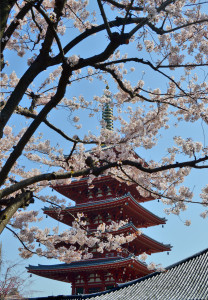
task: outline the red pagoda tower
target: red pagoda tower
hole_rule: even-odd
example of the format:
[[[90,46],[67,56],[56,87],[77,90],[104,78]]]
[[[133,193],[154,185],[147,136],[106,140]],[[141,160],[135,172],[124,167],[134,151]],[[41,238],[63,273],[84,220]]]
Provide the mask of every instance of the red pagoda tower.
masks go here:
[[[114,234],[123,234],[125,235],[137,232],[139,228],[165,224],[166,220],[158,217],[140,205],[141,202],[152,200],[152,198],[145,198],[141,196],[136,188],[136,184],[128,185],[110,176],[103,176],[93,180],[94,189],[89,189],[86,177],[78,181],[74,180],[70,185],[58,185],[53,188],[63,195],[75,201],[76,205],[62,210],[61,213],[54,208],[45,208],[44,213],[51,217],[64,223],[70,226],[74,220],[73,215],[77,216],[77,213],[84,213],[89,231],[95,230],[99,224],[104,223],[107,225],[114,221],[124,220],[128,219],[129,223],[119,229]],[[72,283],[72,294],[84,294],[97,292],[112,288],[119,284],[150,274],[152,271],[148,270],[147,265],[134,258],[144,252],[148,254],[170,250],[170,245],[165,245],[154,240],[143,234],[138,236],[131,242],[122,245],[123,250],[120,253],[115,250],[107,251],[100,253],[93,249],[93,258],[85,260],[73,262],[69,264],[62,264],[46,266],[41,265],[28,267],[30,273],[49,278],[66,282]]]
[[[57,211],[57,208],[45,208],[43,213],[69,226],[71,226],[77,213],[84,213],[87,222],[88,232],[94,232],[100,224],[104,223],[109,226],[112,221],[128,220],[127,224],[112,233],[128,235],[134,233],[136,238],[130,242],[123,244],[121,253],[115,250],[108,251],[106,250],[102,253],[97,252],[95,247],[91,250],[93,254],[93,258],[74,262],[68,264],[29,266],[28,268],[29,272],[41,276],[61,281],[72,283],[72,294],[88,294],[113,288],[119,284],[150,274],[152,272],[147,268],[146,264],[134,258],[144,252],[150,254],[158,252],[169,251],[171,246],[160,243],[143,234],[137,235],[138,229],[161,224],[165,224],[166,220],[158,217],[140,205],[141,202],[145,202],[154,199],[151,197],[147,198],[141,196],[138,191],[136,184],[129,185],[125,182],[121,182],[111,176],[102,176],[93,180],[93,188],[89,188],[87,177],[80,180],[74,180],[70,185],[58,185],[53,188],[58,192],[74,201],[76,205]],[[106,128],[112,131],[113,127],[112,108],[107,104],[103,112],[103,119],[106,123]],[[67,247],[71,246],[62,244],[56,246],[63,246]]]

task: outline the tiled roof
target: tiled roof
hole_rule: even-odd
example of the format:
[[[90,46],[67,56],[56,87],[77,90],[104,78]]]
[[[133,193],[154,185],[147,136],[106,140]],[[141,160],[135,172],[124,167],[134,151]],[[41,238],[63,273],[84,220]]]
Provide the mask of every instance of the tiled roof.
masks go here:
[[[169,250],[173,247],[169,244],[166,244],[159,242],[152,238],[148,236],[143,233],[142,233],[140,237],[139,235],[140,239],[142,237],[148,239],[148,240],[158,244],[159,245],[160,245],[167,248],[167,250]],[[133,231],[138,231],[138,230],[135,225],[131,222],[128,223],[118,229],[118,232],[124,230],[122,229],[126,229],[130,228],[129,229],[133,228],[135,230]]]
[[[130,193],[128,193],[123,196],[110,199],[103,200],[99,201],[87,202],[88,203],[79,204],[75,206],[67,207],[66,208],[62,210],[62,212],[69,211],[73,211],[77,209],[78,210],[82,209],[82,210],[87,207],[94,207],[92,208],[102,205],[106,206],[108,204],[113,204],[117,201],[126,199],[127,201],[131,199],[131,201],[135,204],[137,208],[147,213],[153,217],[158,219],[159,220],[163,223],[164,223],[168,220],[167,219],[158,217],[153,213],[148,210],[139,204]],[[43,209],[44,213],[49,214],[49,212],[56,212],[58,208],[54,207],[44,207]]]
[[[91,200],[97,201],[98,199],[96,192],[95,192],[97,188],[101,188],[101,195],[98,196],[105,199],[110,197],[109,189],[115,197],[118,191],[115,187],[120,187],[119,190],[122,189],[124,193],[130,192],[133,196],[138,202],[145,202],[150,200],[154,200],[155,198],[149,195],[148,197],[142,197],[137,189],[137,185],[135,183],[127,186],[127,183],[118,181],[118,179],[113,177],[109,175],[102,175],[101,177],[97,177],[93,179],[94,188],[92,189]],[[89,191],[88,186],[88,176],[79,180],[74,179],[71,183],[67,184],[62,184],[51,187],[63,195],[64,195],[77,203],[81,203],[88,202],[89,199],[87,195],[87,191]],[[104,186],[108,186],[109,190],[105,189]]]
[[[92,295],[83,295],[82,297],[76,296],[69,297],[66,299],[72,299],[109,300],[121,300],[125,299],[132,300],[179,300],[208,300],[208,249],[207,249],[199,253],[166,268],[166,272],[157,272],[125,284],[121,285],[110,292],[99,293]]]
[[[29,270],[51,270],[68,269],[78,267],[93,266],[97,265],[110,264],[118,262],[125,261],[130,259],[130,257],[126,258],[118,257],[114,258],[111,258],[91,259],[73,262],[69,264],[65,264],[45,265],[40,265],[36,266],[28,265],[30,266],[26,268]]]
[[[66,207],[63,211],[74,209],[78,207],[78,208],[82,208],[90,206],[94,206],[96,205],[109,203],[113,202],[117,200],[126,199],[128,197],[130,197],[135,203],[139,205],[137,201],[132,197],[130,193],[128,193],[124,195],[123,196],[114,198],[108,199],[97,201],[91,201],[75,205],[75,206]],[[44,206],[43,211],[57,211],[57,207],[45,207]]]
[[[133,300],[208,300],[208,247],[207,249],[166,268],[166,272],[157,272],[136,280],[120,285],[120,286],[109,291],[88,295],[59,296],[55,297],[31,298],[29,299],[59,299],[72,300],[70,299],[79,300],[126,300],[124,299]]]

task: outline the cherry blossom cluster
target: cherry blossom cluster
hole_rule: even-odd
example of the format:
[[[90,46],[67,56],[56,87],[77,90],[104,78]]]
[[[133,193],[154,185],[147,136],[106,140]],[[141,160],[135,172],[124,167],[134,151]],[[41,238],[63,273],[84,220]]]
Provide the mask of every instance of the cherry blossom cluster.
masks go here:
[[[161,1],[106,1],[102,2],[103,12],[87,1],[63,0],[23,1],[18,0],[6,17],[8,24],[2,24],[3,32],[1,37],[2,63],[0,102],[0,221],[0,233],[8,224],[16,232],[20,240],[26,243],[26,248],[20,250],[22,256],[29,257],[33,252],[50,257],[55,257],[67,262],[92,256],[88,249],[95,246],[100,253],[108,249],[118,249],[126,242],[131,240],[134,236],[115,236],[110,231],[117,231],[124,223],[101,224],[93,237],[88,235],[82,215],[78,215],[71,231],[50,234],[48,229],[42,230],[33,224],[42,219],[38,212],[43,202],[49,202],[59,206],[60,211],[66,206],[65,201],[55,196],[45,195],[43,188],[57,184],[69,184],[73,179],[80,180],[87,176],[89,188],[93,188],[93,181],[97,176],[108,175],[128,184],[137,184],[138,193],[145,197],[159,198],[165,205],[165,212],[177,215],[186,210],[188,203],[200,202],[193,193],[192,188],[185,185],[185,180],[193,170],[207,168],[207,149],[206,141],[197,140],[189,136],[173,136],[167,146],[167,150],[161,151],[160,159],[140,157],[140,153],[153,153],[160,143],[163,132],[174,126],[187,123],[198,126],[200,121],[205,128],[208,123],[208,97],[207,70],[208,58],[207,3],[195,0]],[[20,204],[12,216],[8,218],[8,211],[14,200],[19,198],[29,189],[32,193],[39,209],[32,211],[24,207],[29,203]],[[114,131],[106,130],[106,124],[101,115],[107,103],[114,112]],[[57,121],[55,111],[68,111],[65,129]],[[202,208],[207,208],[208,189],[206,185],[200,193]],[[88,130],[88,123],[95,119],[100,133]],[[89,99],[86,90],[86,86],[90,86],[94,96]],[[72,245],[67,248],[55,246],[62,241]],[[35,246],[37,240],[44,245],[45,249]],[[207,218],[208,210],[201,212],[203,218]],[[16,58],[22,68],[15,69]],[[190,226],[190,220],[186,220],[185,225]],[[81,247],[78,251],[75,243]],[[102,86],[99,92],[97,86]],[[85,120],[81,112],[85,113]]]
[[[18,236],[24,244],[24,248],[19,248],[20,256],[24,258],[29,258],[35,253],[40,256],[44,256],[48,258],[56,258],[64,262],[69,263],[72,261],[83,259],[88,259],[93,257],[92,253],[90,249],[96,248],[98,252],[109,251],[111,250],[122,251],[122,245],[133,241],[141,232],[130,234],[116,234],[116,231],[127,223],[127,221],[114,222],[111,224],[106,226],[104,223],[99,225],[96,230],[92,232],[87,229],[86,222],[82,220],[84,216],[83,214],[79,213],[72,224],[72,228],[59,233],[58,227],[54,227],[52,231],[48,228],[42,230],[36,226],[28,227],[28,222],[41,221],[36,219],[37,212],[22,212],[17,215],[15,222],[11,225],[16,228],[20,228],[20,232]],[[39,242],[39,247],[35,244]]]

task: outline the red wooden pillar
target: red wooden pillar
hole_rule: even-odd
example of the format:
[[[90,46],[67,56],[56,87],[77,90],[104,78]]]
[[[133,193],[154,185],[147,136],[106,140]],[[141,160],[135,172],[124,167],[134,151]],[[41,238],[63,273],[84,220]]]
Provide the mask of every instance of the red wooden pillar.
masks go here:
[[[76,294],[75,293],[75,281],[76,280],[72,279],[72,295]]]
[[[86,274],[82,277],[84,277],[84,294],[88,294],[89,292],[88,279],[88,275]]]
[[[102,273],[98,274],[100,275],[100,277],[102,284],[101,290],[104,291],[105,291],[106,287],[105,282],[105,275]]]

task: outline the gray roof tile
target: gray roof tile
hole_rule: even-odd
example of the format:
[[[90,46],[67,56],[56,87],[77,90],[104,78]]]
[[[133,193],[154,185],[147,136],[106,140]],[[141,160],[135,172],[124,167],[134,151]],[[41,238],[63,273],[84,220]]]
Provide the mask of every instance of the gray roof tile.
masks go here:
[[[164,223],[168,220],[165,218],[163,218],[159,217],[145,208],[141,205],[139,204],[137,200],[136,201],[129,191],[128,193],[120,197],[112,198],[113,199],[108,199],[97,201],[87,202],[73,206],[67,207],[61,211],[65,212],[70,211],[78,208],[81,209],[88,207],[95,207],[100,205],[104,205],[108,204],[113,203],[118,200],[127,199],[125,198],[130,198],[133,203],[139,208],[143,211],[147,212],[150,215],[159,219],[163,223]],[[54,212],[58,211],[56,207],[44,207],[43,210],[46,214],[51,211]],[[128,203],[128,200],[127,201]]]
[[[84,299],[93,300],[166,300],[208,300],[208,248],[205,250],[166,268],[166,272],[157,272],[144,277],[121,285],[113,290],[89,295],[59,296],[55,297],[33,298],[34,299],[51,299],[80,300]]]
[[[46,265],[42,265],[34,266],[30,265],[26,268],[29,270],[51,270],[68,269],[76,267],[83,267],[91,265],[92,266],[107,264],[110,264],[119,262],[130,261],[128,260],[132,258],[130,256],[126,258],[120,257],[110,258],[92,259],[84,260],[73,262],[72,262],[69,264],[64,264]],[[144,263],[140,262],[140,263],[145,265]]]
[[[70,296],[62,299],[75,299],[79,300],[83,299],[98,300],[122,300],[126,299],[131,300],[208,300],[208,249],[177,263],[166,268],[166,272],[157,272],[136,280],[121,285],[113,290],[90,295]]]

